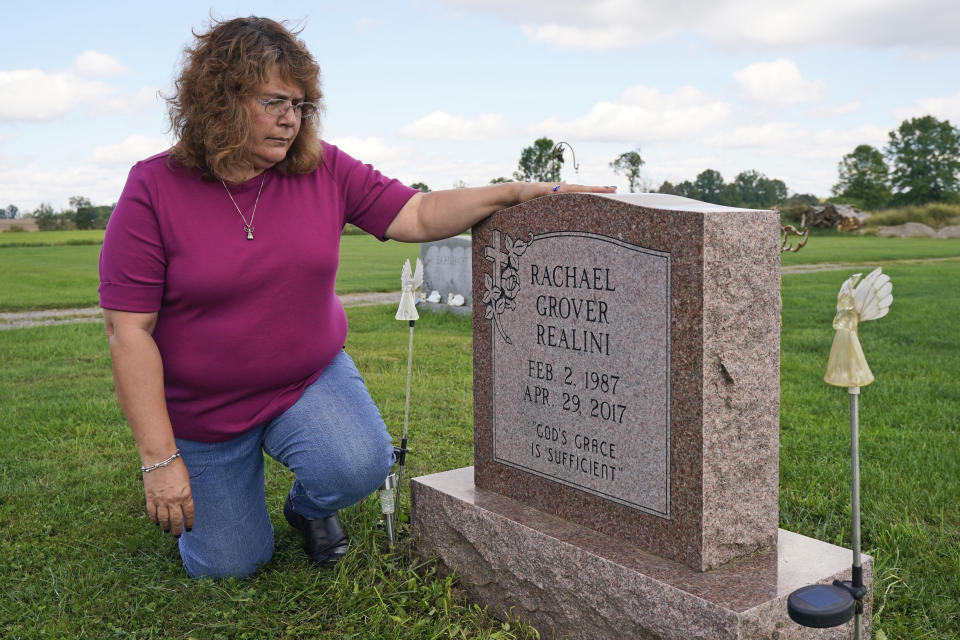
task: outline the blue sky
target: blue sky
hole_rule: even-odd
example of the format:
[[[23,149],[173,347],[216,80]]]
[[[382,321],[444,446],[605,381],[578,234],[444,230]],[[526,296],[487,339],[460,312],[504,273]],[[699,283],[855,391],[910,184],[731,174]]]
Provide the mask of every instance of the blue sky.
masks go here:
[[[572,144],[580,170],[575,174],[569,152],[562,177],[569,182],[627,185],[607,165],[620,153],[638,148],[646,162],[642,180],[651,187],[692,178],[707,167],[719,170],[727,181],[748,168],[785,181],[790,191],[828,196],[840,158],[861,143],[882,147],[903,119],[929,113],[960,125],[960,4],[954,0],[812,0],[783,7],[765,0],[671,2],[667,0],[413,0],[350,2],[109,2],[2,2],[0,6],[6,28],[0,56],[0,207],[11,203],[28,212],[44,201],[60,209],[72,195],[83,195],[102,205],[116,201],[131,164],[170,145],[164,103],[156,95],[170,90],[185,44],[214,17],[260,14],[302,25],[302,37],[321,65],[326,101],[324,137],[391,176],[441,189],[461,181],[474,187],[514,172],[521,149],[543,135]]]

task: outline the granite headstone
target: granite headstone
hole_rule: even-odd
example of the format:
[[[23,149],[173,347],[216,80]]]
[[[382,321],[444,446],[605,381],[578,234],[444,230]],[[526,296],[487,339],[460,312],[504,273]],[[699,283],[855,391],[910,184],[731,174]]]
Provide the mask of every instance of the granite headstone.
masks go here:
[[[479,600],[533,621],[550,637],[623,637],[704,638],[841,638],[843,632],[828,629],[811,636],[786,618],[785,598],[791,589],[849,574],[849,551],[778,529],[780,265],[779,216],[773,211],[738,210],[660,194],[609,196],[569,194],[537,199],[491,216],[473,229],[475,466],[412,480],[412,529],[419,549],[457,568],[469,591]]]
[[[424,265],[424,283],[421,290],[427,295],[436,290],[440,295],[440,303],[421,303],[423,308],[448,309],[457,312],[472,310],[472,286],[471,239],[467,234],[437,241],[422,243],[420,248],[421,258]],[[464,303],[459,308],[450,306],[445,303],[450,295],[463,295]]]
[[[474,315],[475,464],[476,486],[506,495],[544,511],[580,523],[701,571],[776,544],[778,516],[779,334],[779,218],[775,212],[734,210],[658,193],[616,198],[574,194],[537,200],[490,217],[474,229],[474,298],[484,302]]]

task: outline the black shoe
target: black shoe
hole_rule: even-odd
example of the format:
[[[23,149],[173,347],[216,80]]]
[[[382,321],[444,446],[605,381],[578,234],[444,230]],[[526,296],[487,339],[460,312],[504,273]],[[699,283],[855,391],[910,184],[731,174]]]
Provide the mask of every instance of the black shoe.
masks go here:
[[[321,519],[308,519],[293,510],[292,504],[288,495],[283,508],[284,515],[289,524],[304,535],[304,548],[308,555],[315,564],[325,567],[332,567],[344,557],[348,548],[349,540],[342,528],[336,513]]]

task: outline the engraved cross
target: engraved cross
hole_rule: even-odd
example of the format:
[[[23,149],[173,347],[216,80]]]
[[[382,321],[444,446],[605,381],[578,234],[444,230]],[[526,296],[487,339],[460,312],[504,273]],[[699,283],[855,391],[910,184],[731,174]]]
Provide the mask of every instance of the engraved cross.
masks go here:
[[[486,246],[484,256],[486,260],[494,263],[493,277],[495,286],[500,286],[501,277],[503,268],[507,262],[508,254],[504,253],[500,250],[500,233],[497,229],[492,232],[492,238],[491,246]]]

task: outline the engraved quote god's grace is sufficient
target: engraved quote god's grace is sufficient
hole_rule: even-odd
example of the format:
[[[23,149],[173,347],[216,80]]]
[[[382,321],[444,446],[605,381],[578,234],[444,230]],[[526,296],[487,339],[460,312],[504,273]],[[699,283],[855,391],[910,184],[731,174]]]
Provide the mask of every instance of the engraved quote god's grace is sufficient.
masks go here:
[[[494,230],[485,252],[489,274],[485,278],[485,315],[492,323],[494,460],[661,517],[669,517],[669,350],[670,254],[633,245],[603,235],[578,232],[553,232],[517,240]]]

